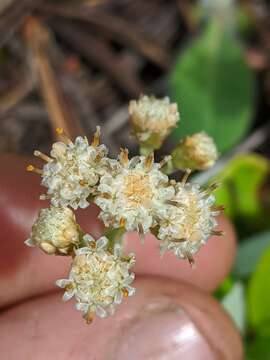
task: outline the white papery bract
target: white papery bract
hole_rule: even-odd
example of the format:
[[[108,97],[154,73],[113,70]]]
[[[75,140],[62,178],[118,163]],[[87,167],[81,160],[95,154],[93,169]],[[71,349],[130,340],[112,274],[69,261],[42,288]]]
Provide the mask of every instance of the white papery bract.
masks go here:
[[[158,237],[161,241],[161,251],[162,255],[166,250],[172,250],[177,257],[192,260],[192,255],[194,255],[208,239],[212,233],[216,225],[215,215],[218,215],[218,211],[213,210],[213,206],[215,199],[214,195],[202,190],[198,185],[176,183],[176,194],[170,205],[168,205],[166,210],[163,215],[163,219],[161,219]]]
[[[114,174],[106,173],[100,180],[100,184],[98,188],[99,194],[94,201],[101,209],[100,217],[106,226],[111,226],[117,228],[123,226],[127,231],[136,230],[143,234],[148,232],[150,228],[156,225],[156,214],[159,209],[163,207],[166,202],[174,196],[174,188],[168,183],[168,177],[159,170],[160,165],[153,162],[153,158],[141,156],[134,157],[130,160],[122,153],[120,156],[120,165],[118,171]]]
[[[75,217],[71,209],[60,207],[52,207],[41,209],[38,218],[34,224],[29,238],[25,243],[30,246],[36,246],[40,248],[48,254],[67,254],[79,241],[79,227],[76,222]]]
[[[57,206],[70,206],[75,209],[79,207],[84,208],[89,205],[87,199],[95,190],[95,186],[98,182],[100,177],[107,165],[106,157],[107,151],[105,145],[101,145],[95,146],[89,145],[88,141],[86,137],[77,137],[74,142],[68,141],[67,143],[59,142],[54,143],[50,154],[52,159],[43,167],[42,174],[42,185],[48,188],[47,194],[51,201],[52,205]]]
[[[107,250],[108,240],[105,236],[96,241],[89,235],[85,235],[83,239],[87,245],[76,251],[76,255],[73,261],[68,279],[57,280],[56,284],[65,289],[63,300],[68,300],[74,296],[77,302],[76,308],[82,311],[87,321],[91,321],[91,318],[94,313],[98,316],[102,318],[107,316],[113,314],[116,305],[122,302],[123,297],[131,296],[135,293],[135,289],[129,285],[134,281],[135,274],[129,272],[130,267],[134,265],[135,261],[134,255],[124,256],[122,254],[121,245],[115,244],[113,254]]]

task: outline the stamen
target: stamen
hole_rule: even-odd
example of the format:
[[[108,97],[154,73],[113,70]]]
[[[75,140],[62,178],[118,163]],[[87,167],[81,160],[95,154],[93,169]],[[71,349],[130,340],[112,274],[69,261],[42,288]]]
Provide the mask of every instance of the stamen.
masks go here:
[[[81,186],[86,186],[87,184],[88,183],[84,180],[80,180],[79,183]]]
[[[65,132],[63,128],[57,127],[59,128],[55,128],[57,129],[55,130],[58,136],[62,136],[61,137],[66,144],[69,144],[73,142],[69,139],[69,138]]]
[[[226,207],[223,205],[213,205],[212,207],[211,205],[211,210],[214,211],[224,211]]]
[[[185,173],[182,179],[181,180],[182,185],[185,185],[188,179],[188,178],[190,175],[192,171],[191,169],[186,169]]]
[[[89,310],[85,316],[85,319],[87,324],[91,324],[93,321],[93,317],[94,319],[93,314],[90,310]]]
[[[188,250],[185,254],[188,261],[191,267],[194,268],[195,266],[195,261],[192,255]]]
[[[126,149],[121,148],[120,151],[119,160],[122,165],[127,165],[129,161],[128,154],[128,152],[129,154],[128,149],[124,148]]]
[[[93,140],[91,144],[94,148],[95,147],[99,146],[100,142],[100,128],[101,127],[97,126],[96,131],[94,135]]]
[[[128,293],[127,289],[123,289],[123,295],[124,297],[128,297],[129,295],[129,291]]]
[[[28,172],[33,172],[37,174],[41,175],[43,174],[42,170],[34,167],[33,165],[29,164],[26,169]]]
[[[208,193],[210,193],[216,190],[217,188],[221,186],[221,183],[220,182],[216,182],[212,184],[206,189],[207,194]]]
[[[124,227],[126,223],[126,219],[122,217],[119,222],[120,227]]]
[[[166,165],[171,159],[172,158],[169,154],[168,156],[166,156],[160,161],[159,166],[160,169]]]
[[[102,157],[100,154],[97,154],[97,155],[94,160],[97,164],[98,163],[101,161]]]
[[[89,246],[93,249],[97,248],[96,247],[96,242],[92,241],[89,243]]]
[[[64,131],[63,128],[58,127],[58,128],[55,129],[55,130],[58,135],[62,135]]]
[[[174,238],[173,240],[172,238],[172,242],[181,243],[185,242],[188,240],[185,238],[178,239]]]
[[[211,233],[211,235],[216,236],[224,236],[225,234],[225,232],[221,230],[212,230]]]
[[[146,157],[145,161],[145,165],[148,170],[150,170],[152,167],[154,160],[154,155],[155,154],[151,153]]]
[[[34,151],[34,156],[38,157],[44,161],[47,162],[52,162],[50,161],[54,160],[45,154],[37,150]]]
[[[107,193],[102,193],[100,196],[105,199],[111,199],[111,195]]]
[[[141,223],[139,223],[138,226],[139,237],[142,244],[144,244],[145,240],[145,236],[143,227]]]
[[[168,200],[167,199],[166,204],[178,207],[179,208],[184,208],[185,206],[185,205],[180,203],[177,201],[172,200]]]

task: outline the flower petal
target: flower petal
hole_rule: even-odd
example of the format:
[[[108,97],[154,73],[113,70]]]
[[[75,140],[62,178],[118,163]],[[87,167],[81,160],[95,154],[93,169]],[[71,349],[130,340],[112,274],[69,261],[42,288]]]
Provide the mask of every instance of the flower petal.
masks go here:
[[[98,316],[101,318],[104,318],[108,316],[107,312],[103,307],[99,306],[97,306],[95,310],[95,312],[97,315]]]
[[[123,294],[122,291],[118,291],[115,296],[114,299],[114,303],[119,304],[121,303],[123,298]]]
[[[31,238],[27,238],[29,239],[25,240],[25,242],[24,242],[27,246],[31,247],[35,247],[35,244]]]
[[[73,282],[69,279],[60,279],[55,282],[55,283],[58,287],[63,288],[64,288],[68,285],[72,283]]]
[[[103,249],[107,246],[108,242],[108,241],[107,237],[103,236],[99,238],[96,243],[97,244],[97,248],[99,249]]]
[[[75,291],[74,293],[74,290],[70,291],[67,291],[64,293],[62,298],[64,302],[66,302],[71,299],[74,295]]]

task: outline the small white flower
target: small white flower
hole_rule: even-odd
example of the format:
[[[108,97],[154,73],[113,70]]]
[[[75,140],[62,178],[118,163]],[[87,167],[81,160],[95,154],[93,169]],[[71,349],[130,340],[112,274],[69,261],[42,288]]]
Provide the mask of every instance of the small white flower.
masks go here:
[[[130,101],[129,108],[130,120],[132,127],[133,125],[134,132],[140,142],[145,143],[149,143],[154,148],[158,148],[171,131],[176,125],[179,120],[179,115],[177,105],[176,103],[170,103],[168,96],[162,99],[158,99],[153,96],[144,96],[139,97],[139,100],[134,100]]]
[[[135,275],[129,272],[130,267],[135,263],[134,255],[123,256],[120,245],[115,245],[113,254],[106,250],[108,242],[107,238],[103,237],[96,241],[91,236],[87,235],[83,237],[88,246],[77,250],[69,275],[69,279],[62,279],[55,282],[59,286],[66,289],[63,298],[64,301],[68,300],[74,296],[77,302],[76,308],[82,311],[84,316],[89,323],[94,312],[100,318],[106,317],[114,312],[115,305],[122,303],[123,297],[131,296],[135,293],[135,289],[130,286],[134,279]]]
[[[57,206],[70,206],[75,209],[79,207],[84,208],[89,205],[87,199],[95,190],[95,186],[98,182],[101,174],[103,174],[108,165],[106,157],[107,151],[105,145],[99,145],[99,128],[96,134],[96,143],[89,144],[86,137],[77,137],[74,143],[67,139],[66,143],[58,142],[54,143],[50,154],[51,158],[47,157],[47,164],[43,167],[42,174],[42,185],[48,188],[47,195],[51,200],[52,205]],[[35,152],[36,156],[42,157],[44,160],[44,155],[39,152]],[[42,196],[42,199],[47,197]]]
[[[30,238],[25,243],[30,246],[36,246],[40,248],[48,254],[54,254],[58,253],[67,254],[79,241],[79,227],[75,219],[73,212],[68,208],[49,207],[41,210],[38,217],[32,228]]]
[[[222,232],[214,231],[216,224],[215,216],[219,213],[217,208],[213,206],[215,199],[214,195],[206,191],[201,190],[199,186],[190,184],[177,183],[175,197],[167,207],[160,222],[159,232],[157,236],[161,241],[161,255],[167,250],[172,250],[177,257],[187,259],[193,264],[193,257],[212,234],[221,235]]]
[[[156,225],[156,212],[163,207],[166,202],[174,196],[174,188],[168,183],[168,177],[160,171],[160,165],[153,162],[153,155],[147,157],[141,156],[134,157],[129,161],[127,151],[123,150],[120,156],[120,164],[118,172],[114,174],[108,173],[101,177],[98,189],[99,193],[94,201],[101,209],[100,217],[106,226],[112,226],[116,228],[123,226],[127,231],[136,230],[143,234],[148,232],[150,228]]]

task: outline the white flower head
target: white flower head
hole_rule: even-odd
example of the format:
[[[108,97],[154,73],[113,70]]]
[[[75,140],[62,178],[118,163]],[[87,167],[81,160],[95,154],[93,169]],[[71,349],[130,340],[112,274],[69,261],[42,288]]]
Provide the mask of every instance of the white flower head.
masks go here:
[[[220,208],[214,206],[215,198],[208,190],[204,191],[197,185],[193,184],[177,183],[176,186],[176,194],[170,205],[168,205],[166,214],[160,222],[159,232],[157,236],[161,241],[161,251],[162,255],[166,250],[172,250],[178,258],[188,259],[190,263],[193,263],[193,255],[197,253],[204,243],[205,244],[211,235],[220,235],[223,233],[221,232],[213,230],[217,224],[215,218],[219,213]]]
[[[153,148],[158,148],[171,131],[176,125],[179,120],[179,114],[176,102],[171,104],[168,97],[158,99],[153,96],[142,95],[137,101],[135,100],[130,101],[129,106],[129,112],[131,125],[133,126],[134,132],[140,142],[152,145]]]
[[[73,262],[68,279],[57,280],[56,284],[61,287],[66,289],[63,298],[66,301],[74,296],[77,302],[76,308],[82,311],[87,322],[91,322],[94,313],[98,316],[102,318],[107,316],[113,314],[116,305],[121,303],[124,297],[132,296],[135,292],[134,288],[130,286],[134,279],[135,275],[129,272],[130,267],[135,263],[134,255],[122,256],[121,245],[115,245],[113,254],[106,249],[107,247],[108,239],[103,237],[96,241],[91,236],[87,235],[83,238],[87,246],[76,251],[76,255]]]
[[[87,199],[95,190],[95,185],[98,183],[101,173],[102,175],[108,166],[108,162],[106,157],[107,151],[105,145],[99,145],[100,130],[98,129],[90,146],[86,137],[77,137],[73,143],[64,135],[64,142],[58,142],[54,143],[49,157],[36,150],[34,154],[47,162],[42,170],[35,169],[32,165],[28,166],[28,170],[41,173],[42,180],[41,184],[48,188],[47,195],[42,195],[41,199],[49,198],[53,206],[70,206],[75,209],[79,207],[84,208],[89,205]],[[58,133],[63,136],[63,130],[58,128]]]
[[[172,159],[174,164],[176,168],[188,168],[202,170],[206,170],[214,165],[218,157],[218,152],[215,144],[213,139],[204,132],[200,132],[195,134],[191,136],[184,138],[172,153]]]
[[[127,231],[136,230],[141,234],[147,233],[151,227],[156,226],[156,212],[170,199],[174,196],[174,188],[168,183],[168,177],[160,171],[160,164],[154,163],[153,155],[135,157],[129,160],[127,150],[122,150],[119,158],[120,162],[119,170],[114,174],[108,173],[101,177],[98,189],[99,193],[94,201],[101,209],[100,217],[106,226],[112,226],[116,228],[123,226]]]
[[[60,207],[51,207],[49,208],[41,209],[38,218],[32,228],[30,238],[25,243],[30,246],[36,246],[43,250],[46,254],[68,254],[79,241],[79,227],[76,222],[75,217],[71,209]]]

